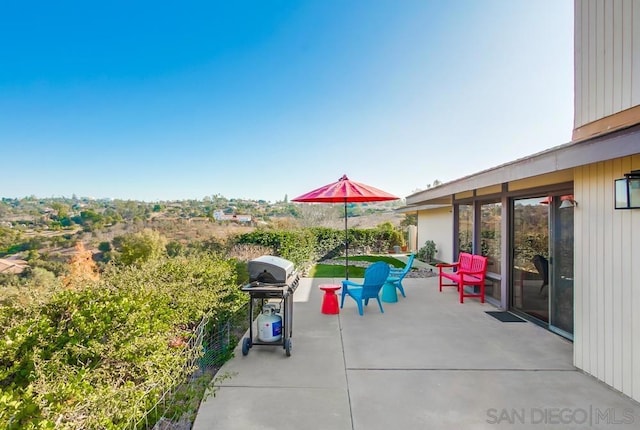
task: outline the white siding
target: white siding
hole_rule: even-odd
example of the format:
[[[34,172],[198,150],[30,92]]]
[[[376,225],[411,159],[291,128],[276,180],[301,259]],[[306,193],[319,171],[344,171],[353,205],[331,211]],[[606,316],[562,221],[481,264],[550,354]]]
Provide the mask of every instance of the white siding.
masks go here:
[[[574,129],[591,122],[622,111],[640,104],[640,0],[575,0],[575,106]]]
[[[575,302],[574,365],[635,399],[640,401],[640,270],[638,245],[640,241],[640,210],[615,210],[613,201],[614,195],[614,180],[634,169],[640,169],[640,155],[580,167],[575,170],[574,191],[578,205],[575,211]]]
[[[427,240],[434,240],[437,250],[436,259],[449,262],[453,261],[453,216],[451,207],[445,207],[436,209],[426,210],[418,212],[418,249],[422,248]]]

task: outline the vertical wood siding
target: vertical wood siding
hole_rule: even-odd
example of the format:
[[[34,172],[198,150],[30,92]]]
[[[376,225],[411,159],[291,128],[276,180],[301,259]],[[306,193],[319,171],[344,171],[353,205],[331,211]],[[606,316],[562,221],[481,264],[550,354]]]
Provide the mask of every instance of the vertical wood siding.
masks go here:
[[[640,2],[636,0],[575,0],[575,41],[575,99],[574,104],[575,110],[574,129],[586,124],[640,104]]]
[[[574,180],[574,192],[578,205],[575,209],[575,281],[574,310],[575,314],[574,347],[574,364],[588,373],[635,399],[640,400],[640,210],[614,210],[614,180],[634,169],[640,169],[640,155],[584,166],[576,169]]]

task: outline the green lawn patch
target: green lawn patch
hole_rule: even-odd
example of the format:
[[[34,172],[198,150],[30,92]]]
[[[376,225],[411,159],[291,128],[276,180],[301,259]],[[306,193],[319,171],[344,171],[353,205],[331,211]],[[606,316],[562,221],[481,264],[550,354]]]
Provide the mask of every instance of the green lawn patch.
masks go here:
[[[309,277],[314,278],[345,278],[345,265],[335,265],[317,264],[310,270]],[[365,268],[352,266],[349,266],[349,278],[360,278],[364,277],[364,272]]]
[[[345,278],[345,265],[316,264],[310,271],[308,276],[312,278]],[[379,261],[383,261],[395,267],[403,268],[407,264],[393,257],[385,256],[374,256],[357,256],[349,257],[349,261],[364,261],[372,263]],[[363,278],[365,267],[360,267],[349,265],[349,278]],[[344,256],[336,259],[344,260]]]
[[[351,261],[367,261],[373,263],[379,261],[383,261],[395,267],[400,268],[404,268],[406,263],[396,258],[382,255],[370,255],[372,256],[364,255],[360,255],[358,256],[350,256],[349,259]],[[344,260],[344,256],[339,258]]]

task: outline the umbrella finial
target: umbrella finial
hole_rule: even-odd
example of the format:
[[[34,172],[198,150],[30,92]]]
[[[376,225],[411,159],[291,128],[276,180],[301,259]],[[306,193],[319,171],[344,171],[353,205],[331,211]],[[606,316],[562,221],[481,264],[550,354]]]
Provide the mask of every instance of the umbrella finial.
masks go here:
[[[343,181],[348,180],[348,178],[346,174],[342,174],[344,175],[339,179],[339,181]]]

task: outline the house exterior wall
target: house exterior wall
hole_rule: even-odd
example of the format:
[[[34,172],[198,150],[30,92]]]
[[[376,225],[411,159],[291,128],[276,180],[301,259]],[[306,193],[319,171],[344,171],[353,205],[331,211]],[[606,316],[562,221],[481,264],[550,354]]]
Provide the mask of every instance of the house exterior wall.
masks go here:
[[[640,105],[640,2],[633,0],[575,0],[574,40],[575,48],[575,58],[574,141],[604,133],[639,122],[640,116],[640,109],[631,109]],[[606,121],[597,121],[608,117]],[[586,127],[591,122],[592,126]]]
[[[640,154],[589,164],[575,168],[574,193],[578,206],[575,210],[574,299],[574,364],[579,368],[635,399],[640,401],[640,320],[640,269],[637,246],[640,242],[640,210],[614,210],[614,180],[635,169],[640,169]],[[573,140],[581,140],[640,123],[640,2],[632,0],[575,0],[575,108]],[[640,153],[640,140],[636,146]]]
[[[418,213],[418,233],[417,246],[419,250],[423,246],[427,240],[432,240],[435,242],[437,251],[435,258],[439,260],[450,262],[453,261],[453,215],[451,207],[440,208],[420,211]]]
[[[514,195],[527,190],[537,191],[554,185],[563,186],[572,182],[574,197],[578,204],[574,209],[574,365],[639,402],[640,399],[640,210],[614,210],[614,180],[633,170],[640,170],[640,0],[575,0],[575,116],[572,142],[531,156],[408,196],[408,205],[430,205],[443,203],[448,199],[458,199],[491,194],[495,186],[504,184],[503,205]],[[453,260],[454,220],[442,212],[423,210],[419,213],[419,244],[429,239],[436,241],[442,260]],[[509,255],[510,249],[507,218],[502,225],[503,255]],[[503,306],[508,307],[508,279],[503,277]]]
[[[640,154],[631,156],[588,165],[575,169],[574,194],[578,205],[574,211],[575,244],[574,265],[575,284],[574,299],[574,365],[636,400],[640,401],[640,302],[640,250],[640,210],[614,210],[614,181],[634,169],[640,169]]]

